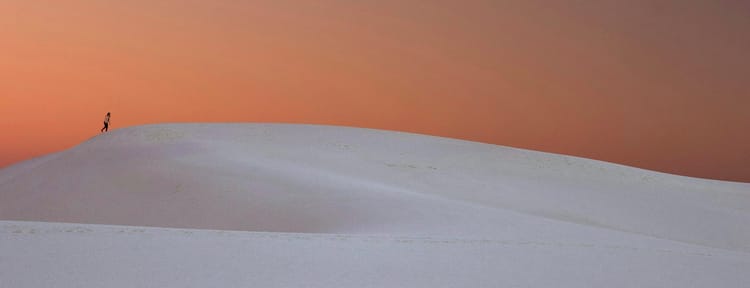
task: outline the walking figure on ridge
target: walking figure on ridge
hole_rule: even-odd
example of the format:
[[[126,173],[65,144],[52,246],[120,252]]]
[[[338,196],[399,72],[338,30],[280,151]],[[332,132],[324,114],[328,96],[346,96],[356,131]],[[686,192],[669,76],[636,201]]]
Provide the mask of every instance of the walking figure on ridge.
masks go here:
[[[102,133],[108,131],[108,129],[110,121],[110,112],[108,112],[105,117],[104,120],[104,126],[101,130]]]

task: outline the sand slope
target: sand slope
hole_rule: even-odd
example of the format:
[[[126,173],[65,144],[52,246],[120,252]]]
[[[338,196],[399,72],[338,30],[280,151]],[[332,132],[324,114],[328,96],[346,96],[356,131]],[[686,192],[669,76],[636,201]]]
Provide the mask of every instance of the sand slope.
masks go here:
[[[68,286],[113,286],[110,279],[137,278],[146,286],[210,286],[212,281],[231,286],[243,286],[253,279],[264,286],[316,286],[320,287],[385,286],[452,287],[460,286],[577,287],[598,283],[619,287],[743,286],[750,263],[750,184],[715,181],[671,175],[586,159],[451,139],[388,131],[326,126],[270,124],[161,124],[127,128],[100,135],[76,147],[0,170],[0,235],[0,263],[0,281],[15,281],[11,287],[33,287],[57,281]],[[157,275],[130,264],[140,261],[158,265],[177,265]],[[60,277],[30,279],[27,270],[39,269]],[[88,224],[170,227],[186,230],[92,225]],[[116,258],[131,259],[126,264],[96,265]],[[254,232],[203,231],[194,229],[237,230]],[[16,221],[88,223],[70,224]],[[81,250],[88,251],[85,257],[76,256]]]

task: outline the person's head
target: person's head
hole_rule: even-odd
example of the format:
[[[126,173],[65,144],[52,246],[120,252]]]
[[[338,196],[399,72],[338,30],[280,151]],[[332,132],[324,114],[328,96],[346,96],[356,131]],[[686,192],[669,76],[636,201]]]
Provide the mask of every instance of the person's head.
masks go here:
[[[108,117],[110,114],[110,112],[107,112]]]

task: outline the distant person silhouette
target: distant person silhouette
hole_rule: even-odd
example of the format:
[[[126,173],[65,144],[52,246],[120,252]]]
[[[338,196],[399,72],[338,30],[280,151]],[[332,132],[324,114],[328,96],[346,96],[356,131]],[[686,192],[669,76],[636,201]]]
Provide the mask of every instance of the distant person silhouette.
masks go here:
[[[108,112],[105,117],[104,120],[104,126],[101,130],[102,133],[108,131],[108,129],[110,121],[110,112]]]

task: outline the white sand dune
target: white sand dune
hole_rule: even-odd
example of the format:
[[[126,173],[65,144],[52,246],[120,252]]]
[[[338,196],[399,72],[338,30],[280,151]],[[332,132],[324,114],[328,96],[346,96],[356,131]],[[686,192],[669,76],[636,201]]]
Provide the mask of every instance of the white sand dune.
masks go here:
[[[234,287],[384,287],[746,287],[750,277],[750,184],[682,177],[586,159],[416,134],[329,126],[269,124],[165,124],[127,128],[100,135],[72,149],[25,162],[0,170],[0,227],[0,287],[202,287],[211,286]]]

